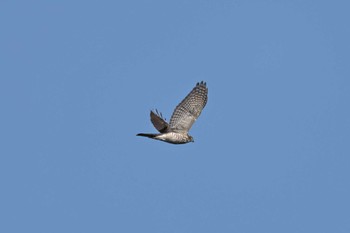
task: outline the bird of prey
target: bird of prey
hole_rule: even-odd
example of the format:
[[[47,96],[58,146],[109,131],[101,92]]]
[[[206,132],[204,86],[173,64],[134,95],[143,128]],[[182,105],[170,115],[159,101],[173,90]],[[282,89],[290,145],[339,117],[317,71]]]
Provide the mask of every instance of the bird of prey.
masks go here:
[[[159,132],[159,134],[140,133],[136,136],[142,136],[174,144],[184,144],[190,142],[194,142],[193,137],[188,134],[188,132],[201,113],[207,102],[208,89],[205,82],[201,81],[201,82],[196,84],[192,91],[178,104],[174,111],[172,115],[169,123],[163,117],[161,113],[157,111],[150,111],[150,119],[154,126]]]

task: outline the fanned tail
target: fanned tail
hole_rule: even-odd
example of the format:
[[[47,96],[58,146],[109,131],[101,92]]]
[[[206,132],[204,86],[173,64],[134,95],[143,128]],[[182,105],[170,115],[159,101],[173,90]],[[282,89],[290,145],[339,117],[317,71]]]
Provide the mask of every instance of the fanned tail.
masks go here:
[[[158,134],[152,134],[144,133],[140,133],[135,136],[141,136],[145,137],[152,138],[156,137]]]

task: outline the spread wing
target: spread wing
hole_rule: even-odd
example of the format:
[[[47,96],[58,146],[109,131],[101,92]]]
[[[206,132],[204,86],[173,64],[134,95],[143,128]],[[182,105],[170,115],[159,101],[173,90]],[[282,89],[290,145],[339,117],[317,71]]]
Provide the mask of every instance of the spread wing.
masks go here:
[[[188,132],[194,123],[201,113],[207,102],[208,90],[206,86],[206,83],[202,81],[202,82],[196,84],[196,85],[193,89],[182,101],[175,109],[169,123],[171,130],[177,132]]]
[[[156,112],[151,111],[150,113],[150,117],[151,121],[154,126],[160,133],[164,133],[168,131],[169,129],[169,125],[163,117],[161,113],[156,110],[154,111]]]

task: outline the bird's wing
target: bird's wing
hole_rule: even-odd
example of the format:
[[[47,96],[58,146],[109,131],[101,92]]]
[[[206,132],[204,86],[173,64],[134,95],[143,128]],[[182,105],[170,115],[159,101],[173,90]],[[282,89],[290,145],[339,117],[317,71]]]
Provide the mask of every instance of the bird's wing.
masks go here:
[[[151,121],[154,126],[160,133],[164,133],[168,131],[169,129],[169,125],[163,117],[161,113],[156,110],[154,111],[156,112],[151,111],[150,113],[150,117]]]
[[[206,83],[202,81],[202,82],[196,84],[196,85],[193,89],[182,101],[175,109],[169,123],[171,130],[177,132],[188,132],[194,123],[201,113],[207,102],[208,90],[206,86]]]

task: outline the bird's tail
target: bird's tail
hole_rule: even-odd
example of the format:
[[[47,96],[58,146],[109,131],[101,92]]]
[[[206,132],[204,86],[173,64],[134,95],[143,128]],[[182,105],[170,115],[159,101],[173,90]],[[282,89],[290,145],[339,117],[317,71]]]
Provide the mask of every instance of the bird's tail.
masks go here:
[[[144,133],[140,133],[135,136],[141,136],[145,137],[152,138],[156,137],[158,134],[152,134]]]

